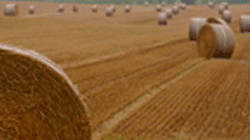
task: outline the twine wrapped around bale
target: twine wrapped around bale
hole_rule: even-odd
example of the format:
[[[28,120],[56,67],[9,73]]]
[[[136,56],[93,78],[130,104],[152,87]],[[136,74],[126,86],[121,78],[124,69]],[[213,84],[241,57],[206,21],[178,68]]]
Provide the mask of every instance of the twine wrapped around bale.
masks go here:
[[[145,7],[148,7],[149,5],[148,1],[147,3],[146,1],[144,4]]]
[[[107,17],[111,17],[113,15],[113,11],[112,7],[108,7],[107,9],[106,7],[106,15]]]
[[[218,10],[219,14],[222,14],[225,8],[223,5],[219,5],[218,8],[219,12]]]
[[[207,23],[211,23],[224,25],[228,25],[223,19],[219,18],[208,18],[207,21]]]
[[[7,16],[17,16],[19,12],[19,8],[17,4],[6,4],[4,8],[4,15]]]
[[[208,7],[210,8],[214,8],[215,6],[216,5],[212,2],[208,2]]]
[[[205,18],[191,18],[190,22],[189,33],[189,38],[191,41],[195,41],[197,39],[199,30],[207,23],[207,19]]]
[[[159,5],[156,5],[156,10],[157,12],[161,12],[162,10],[162,9],[161,5],[157,4]]]
[[[62,4],[60,4],[58,10],[58,12],[64,12],[64,5]]]
[[[164,12],[160,13],[158,15],[158,24],[161,25],[167,25],[167,14]]]
[[[166,11],[165,11],[167,15],[168,20],[169,19],[172,19],[172,9],[170,8],[171,9],[166,9]]]
[[[178,15],[179,14],[179,10],[178,6],[174,6],[172,7],[173,13],[173,14]]]
[[[93,5],[92,8],[92,12],[95,13],[99,10],[98,9],[97,5]]]
[[[234,36],[232,31],[229,26],[222,25],[218,24],[205,24],[200,30],[198,34],[197,44],[198,48],[198,51],[200,55],[205,57],[209,59],[213,57],[228,58],[229,58],[232,56],[234,49]]]
[[[6,140],[33,140],[37,139],[52,140],[68,140],[72,139],[77,140],[91,140],[91,132],[88,111],[86,105],[86,99],[80,95],[79,91],[73,85],[65,73],[51,61],[43,56],[32,51],[18,48],[15,48],[0,44],[0,63],[1,61],[0,70],[0,115],[0,138]]]
[[[131,6],[130,5],[126,5],[125,8],[125,12],[128,13],[131,11]]]
[[[78,12],[78,7],[75,5],[73,5],[73,10],[74,12]]]
[[[163,7],[167,6],[166,5],[166,2],[162,2],[161,5]]]
[[[231,12],[227,10],[224,10],[222,14],[222,19],[224,19],[227,23],[231,23],[231,18],[232,20],[231,13]]]
[[[241,15],[240,18],[240,31],[243,32],[250,32],[250,15]]]
[[[35,10],[35,6],[31,5],[30,7],[29,5],[28,12],[28,13],[33,14]]]

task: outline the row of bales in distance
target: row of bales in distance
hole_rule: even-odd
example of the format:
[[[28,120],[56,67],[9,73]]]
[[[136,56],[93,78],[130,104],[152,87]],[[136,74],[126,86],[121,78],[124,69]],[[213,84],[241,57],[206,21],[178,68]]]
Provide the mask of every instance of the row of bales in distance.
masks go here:
[[[36,139],[37,135],[38,134],[45,139],[59,139],[91,140],[91,130],[88,111],[85,97],[81,95],[77,89],[62,70],[58,66],[48,59],[32,51],[24,49],[16,48],[0,44],[0,59],[4,60],[7,62],[0,65],[0,75],[2,88],[0,88],[0,97],[5,100],[0,102],[0,107],[5,108],[0,110],[2,122],[1,129],[5,133],[3,139]],[[231,13],[230,16],[230,21],[225,18],[225,11],[230,8],[227,3],[221,3],[218,7],[223,7],[221,14],[223,18],[190,18],[189,39],[197,42],[198,51],[201,56],[209,59],[215,57],[230,58],[233,53],[235,44],[234,41],[234,35],[231,29],[228,25],[231,21]],[[157,8],[161,7],[166,5],[163,2],[160,6],[156,5],[156,11],[159,12],[159,24],[166,24],[166,19],[171,19],[173,14],[179,14],[179,9],[186,10],[186,5],[182,3],[176,3],[171,9],[167,9],[163,12]],[[250,32],[250,15],[241,15],[240,20],[241,32]],[[18,15],[18,5],[14,4],[6,4],[4,11],[5,15],[10,16],[14,16]],[[111,15],[116,12],[116,5],[112,5],[107,8],[106,14],[111,14],[106,16],[113,16]],[[60,4],[57,12],[64,12],[64,6]],[[30,6],[28,10],[31,14],[35,12],[35,7]],[[131,6],[125,5],[125,12],[129,12],[131,10]],[[96,13],[98,9],[97,5],[93,5],[92,12]],[[208,7],[213,9],[216,5],[209,1]],[[73,11],[77,12],[79,10],[77,6],[73,6]],[[56,135],[59,128],[65,128],[60,131],[60,136]],[[15,133],[9,134],[9,129],[12,129]],[[145,6],[148,7],[148,2],[145,2]],[[44,118],[44,116],[53,116],[49,117]],[[21,98],[23,102],[19,102]],[[14,117],[15,121],[11,120]]]

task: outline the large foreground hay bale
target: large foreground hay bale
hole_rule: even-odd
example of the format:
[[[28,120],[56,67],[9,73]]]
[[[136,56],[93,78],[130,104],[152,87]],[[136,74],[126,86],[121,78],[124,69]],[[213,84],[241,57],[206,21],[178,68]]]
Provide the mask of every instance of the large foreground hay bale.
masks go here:
[[[125,11],[127,13],[129,13],[131,10],[131,6],[130,5],[126,5],[125,8],[124,12]]]
[[[199,30],[207,23],[207,19],[205,18],[191,18],[190,22],[189,31],[189,38],[191,41],[195,41],[197,39]]]
[[[99,10],[98,9],[97,5],[93,5],[92,8],[92,12],[95,13]]]
[[[161,5],[157,4],[159,5],[156,5],[156,10],[157,12],[161,12],[162,10],[162,9]]]
[[[222,19],[224,19],[227,23],[231,23],[231,18],[232,20],[231,13],[231,12],[227,10],[224,10],[222,14]]]
[[[243,32],[250,32],[250,15],[241,15],[240,18],[240,31]]]
[[[219,4],[218,9],[219,14],[222,14],[225,9],[226,8],[222,5],[220,5]]]
[[[17,4],[6,4],[4,8],[4,15],[7,16],[17,16],[19,12],[19,8]]]
[[[106,16],[111,17],[113,15],[113,11],[112,7],[108,7],[107,9],[106,7]]]
[[[173,14],[178,15],[179,14],[179,10],[178,6],[174,6],[172,7],[173,13]]]
[[[165,9],[167,10],[165,11],[167,15],[168,20],[169,19],[172,19],[172,9],[170,7],[169,9]]]
[[[167,25],[167,14],[164,12],[160,13],[158,15],[158,24],[161,25]]]
[[[208,2],[208,7],[210,8],[214,8],[215,7],[215,3],[211,2]]]
[[[222,25],[218,24],[205,24],[200,30],[198,34],[197,44],[198,46],[198,51],[200,55],[205,57],[209,59],[213,57],[229,58],[232,56],[234,49],[234,36],[232,31],[229,26]]]
[[[31,5],[30,7],[29,5],[28,12],[29,14],[33,14],[35,11],[35,6]]]
[[[64,72],[48,59],[32,51],[5,46],[0,44],[0,101],[1,99],[0,106],[0,138],[4,140],[33,140],[37,139],[52,140],[91,140],[91,132],[88,113],[85,101],[81,96],[79,92],[73,85]]]
[[[62,4],[60,4],[58,8],[58,12],[64,12],[64,5]]]
[[[73,12],[78,12],[78,7],[75,5],[73,5]]]

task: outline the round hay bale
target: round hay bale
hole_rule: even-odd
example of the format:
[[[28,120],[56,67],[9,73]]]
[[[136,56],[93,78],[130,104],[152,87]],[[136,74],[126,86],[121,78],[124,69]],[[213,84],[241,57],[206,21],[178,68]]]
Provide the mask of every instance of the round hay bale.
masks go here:
[[[1,116],[0,123],[0,138],[6,140],[33,140],[38,139],[55,140],[67,140],[71,139],[78,140],[91,140],[91,132],[88,111],[86,105],[86,99],[80,95],[79,91],[74,87],[72,83],[64,72],[50,60],[32,51],[18,48],[15,48],[0,44],[0,82],[1,80],[0,95],[1,99],[0,106],[0,112]]]
[[[167,18],[170,19],[172,19],[172,9],[170,8],[171,9],[166,9]]]
[[[208,18],[207,21],[207,23],[211,23],[224,25],[228,25],[223,19],[219,18]]]
[[[125,12],[128,13],[131,11],[131,6],[130,5],[126,5],[125,8]]]
[[[180,9],[185,10],[186,10],[186,4],[181,4],[180,7]]]
[[[35,6],[31,5],[30,7],[29,5],[28,12],[29,14],[33,14],[35,10]]]
[[[207,23],[207,19],[205,18],[191,18],[190,22],[189,31],[189,38],[192,42],[193,41],[197,40],[199,30],[203,27],[201,26],[203,26]]]
[[[225,8],[223,5],[220,5],[218,6],[219,10],[219,14],[222,14]]]
[[[224,19],[227,23],[231,23],[231,18],[232,20],[231,13],[231,12],[227,10],[224,10],[222,14],[222,19]]]
[[[97,5],[93,5],[92,7],[92,11],[93,13],[97,13],[98,9]]]
[[[157,12],[161,12],[162,10],[162,9],[161,5],[157,4],[159,5],[156,5],[156,10]]]
[[[148,1],[147,3],[146,1],[144,4],[145,7],[148,7],[149,5]]]
[[[19,12],[19,8],[17,4],[6,4],[4,8],[4,15],[7,16],[17,16]]]
[[[178,6],[174,6],[172,7],[173,13],[173,14],[178,15],[179,14],[179,10]]]
[[[240,31],[243,32],[250,32],[250,15],[241,15],[240,18]]]
[[[208,59],[213,58],[211,57],[229,58],[232,56],[234,49],[234,36],[232,31],[229,26],[222,25],[218,24],[205,24],[200,30],[198,34],[197,44],[198,48],[198,51],[200,55],[205,57]]]
[[[228,3],[226,2],[221,2],[221,5],[223,5],[225,9],[228,9]]]
[[[115,13],[116,11],[116,6],[114,5],[112,5],[110,6],[113,12]]]
[[[64,12],[64,5],[62,4],[60,4],[58,10],[58,12]]]
[[[164,12],[160,13],[158,15],[158,24],[161,25],[167,25],[167,14]]]
[[[208,7],[210,8],[214,8],[215,6],[216,5],[212,2],[208,2]]]
[[[107,17],[111,17],[113,15],[113,11],[112,7],[108,7],[107,9],[106,7],[106,15]]]
[[[78,12],[78,7],[75,5],[73,5],[73,12]]]
[[[166,2],[162,2],[161,5],[163,7],[167,6],[166,5]]]

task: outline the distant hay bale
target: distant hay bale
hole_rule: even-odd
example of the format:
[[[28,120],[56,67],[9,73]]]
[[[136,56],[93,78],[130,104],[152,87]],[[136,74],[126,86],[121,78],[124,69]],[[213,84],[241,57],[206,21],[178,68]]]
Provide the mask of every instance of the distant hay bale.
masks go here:
[[[131,11],[131,6],[130,5],[126,5],[125,8],[125,12],[128,13]]]
[[[181,4],[180,7],[180,9],[185,10],[186,10],[186,4]]]
[[[227,23],[231,23],[231,18],[232,20],[231,13],[231,12],[227,10],[224,10],[222,14],[222,19],[224,19]]]
[[[208,7],[210,8],[214,8],[215,6],[216,5],[212,2],[208,2]]]
[[[192,42],[193,41],[197,40],[199,30],[203,27],[201,26],[203,26],[207,23],[207,19],[205,18],[191,18],[190,22],[189,31],[189,38]]]
[[[160,13],[158,15],[158,24],[161,25],[167,25],[167,14],[164,12]]]
[[[149,5],[148,1],[147,3],[146,1],[144,4],[145,7],[148,7]]]
[[[162,9],[161,5],[157,4],[159,5],[156,5],[156,10],[157,12],[161,12],[162,10]]]
[[[165,9],[167,10],[165,11],[167,15],[168,20],[169,19],[172,19],[172,9],[170,7],[169,9]]]
[[[62,4],[60,4],[58,10],[58,12],[64,12],[64,5]]]
[[[240,30],[242,33],[245,32],[250,32],[250,15],[241,15],[240,18]]]
[[[92,8],[92,12],[95,13],[99,10],[98,9],[97,5],[93,5]]]
[[[116,11],[116,6],[114,5],[112,5],[110,6],[113,12],[115,13]]]
[[[0,68],[0,95],[1,99],[0,106],[0,112],[1,116],[0,123],[0,138],[4,140],[33,140],[38,139],[55,140],[68,140],[72,139],[77,140],[91,140],[91,131],[88,111],[86,105],[86,100],[73,85],[72,83],[64,72],[50,60],[41,55],[29,50],[15,48],[0,44],[0,59],[1,63]]]
[[[222,14],[225,8],[223,5],[220,5],[218,6],[219,10],[219,14]]]
[[[167,6],[166,5],[166,2],[162,2],[161,5],[163,7]]]
[[[78,7],[75,5],[73,5],[73,10],[74,12],[78,12]]]
[[[29,5],[28,12],[28,13],[33,14],[35,11],[35,6],[31,5],[30,7]]]
[[[207,23],[211,23],[224,25],[228,25],[223,19],[219,18],[208,18],[207,21]]]
[[[179,10],[178,6],[174,6],[172,7],[173,13],[174,14],[176,15],[179,14]]]
[[[198,48],[198,51],[200,55],[209,59],[213,57],[228,58],[229,58],[232,56],[234,49],[234,36],[232,31],[229,26],[222,25],[218,24],[205,24],[200,30],[198,34],[197,44]]]
[[[107,9],[106,7],[106,15],[107,17],[111,17],[113,15],[113,11],[112,7],[108,7]]]
[[[225,9],[228,9],[228,3],[226,2],[221,2],[221,5],[223,5]]]
[[[4,15],[7,16],[17,16],[19,12],[19,8],[17,4],[6,4],[4,8]]]

